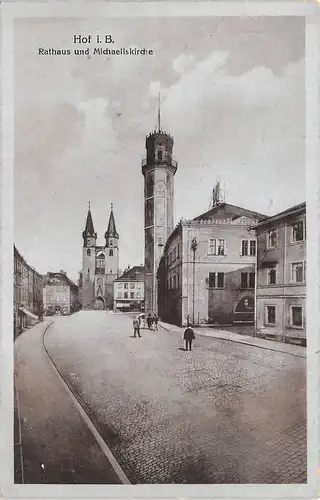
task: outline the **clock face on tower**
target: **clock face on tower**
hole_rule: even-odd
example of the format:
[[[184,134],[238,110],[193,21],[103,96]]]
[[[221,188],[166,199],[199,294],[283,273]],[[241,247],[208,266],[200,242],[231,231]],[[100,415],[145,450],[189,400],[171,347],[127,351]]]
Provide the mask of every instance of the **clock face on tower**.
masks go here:
[[[157,192],[163,192],[165,189],[165,184],[164,182],[160,180],[155,183],[155,188]]]

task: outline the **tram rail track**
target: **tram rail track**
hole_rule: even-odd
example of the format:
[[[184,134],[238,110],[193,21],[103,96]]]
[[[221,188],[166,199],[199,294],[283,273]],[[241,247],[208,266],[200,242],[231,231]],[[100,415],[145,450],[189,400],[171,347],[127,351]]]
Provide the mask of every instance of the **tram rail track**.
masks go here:
[[[108,444],[102,435],[99,429],[99,425],[97,424],[93,415],[89,408],[78,393],[77,393],[68,379],[63,374],[55,362],[46,345],[45,340],[47,333],[54,323],[52,320],[45,328],[42,334],[42,342],[43,348],[48,359],[60,382],[69,396],[80,415],[100,447],[103,453],[111,465],[122,484],[130,485],[131,483],[126,474],[112,452]]]

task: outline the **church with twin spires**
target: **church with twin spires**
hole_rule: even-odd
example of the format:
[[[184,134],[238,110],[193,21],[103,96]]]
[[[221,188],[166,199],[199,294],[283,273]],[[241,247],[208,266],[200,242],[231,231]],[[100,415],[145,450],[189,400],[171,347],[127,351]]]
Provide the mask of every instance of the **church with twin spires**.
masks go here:
[[[83,309],[113,309],[113,281],[119,277],[119,236],[116,227],[112,203],[108,226],[105,235],[105,243],[102,245],[97,245],[97,234],[95,231],[90,207],[90,203],[89,206],[85,228],[82,234],[83,240],[83,249],[82,268],[80,272],[79,287],[79,298]]]

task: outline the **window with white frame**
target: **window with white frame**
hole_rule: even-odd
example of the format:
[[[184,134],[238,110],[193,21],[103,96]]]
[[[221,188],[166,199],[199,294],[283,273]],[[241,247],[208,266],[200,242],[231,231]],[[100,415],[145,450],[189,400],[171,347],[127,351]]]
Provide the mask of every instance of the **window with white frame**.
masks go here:
[[[208,254],[211,255],[216,255],[216,239],[210,238],[208,242]]]
[[[174,275],[173,278],[173,287],[175,290],[176,286],[176,275]]]
[[[303,310],[302,306],[291,306],[290,309],[290,326],[295,327],[300,327],[300,329],[303,325]]]
[[[270,305],[271,306],[266,306],[266,316],[265,321],[267,325],[274,325],[276,322],[276,306]]]
[[[122,283],[118,283],[118,288],[122,288]]]
[[[267,248],[272,249],[270,248],[275,248],[277,245],[277,229],[272,229],[267,232]]]
[[[295,283],[300,283],[305,281],[304,272],[304,262],[297,262],[291,264],[292,282]]]
[[[137,292],[136,294],[136,298],[139,299],[141,298],[141,296],[140,292]]]
[[[122,298],[122,293],[123,292],[119,291],[117,293],[117,298]]]
[[[130,283],[130,288],[133,289],[135,288],[135,283]]]
[[[130,298],[133,299],[134,297],[134,292],[130,292]]]
[[[128,289],[128,283],[124,283],[124,288],[127,289]]]
[[[255,256],[256,254],[256,240],[250,240],[250,247],[249,245],[250,252],[250,256]]]
[[[140,289],[141,287],[141,283],[138,282],[136,286],[137,286],[137,289]]]
[[[218,239],[218,243],[217,252],[218,255],[225,255],[225,240],[223,239]]]
[[[225,255],[226,253],[226,249],[225,240],[223,239],[218,239],[210,238],[208,241],[208,255]]]
[[[294,242],[299,242],[304,240],[304,223],[303,221],[299,221],[293,224],[292,223],[291,241]]]
[[[128,292],[124,292],[124,298],[128,298]]]
[[[248,254],[248,242],[249,244],[248,240],[242,240],[241,245],[241,255],[243,256],[247,256]]]

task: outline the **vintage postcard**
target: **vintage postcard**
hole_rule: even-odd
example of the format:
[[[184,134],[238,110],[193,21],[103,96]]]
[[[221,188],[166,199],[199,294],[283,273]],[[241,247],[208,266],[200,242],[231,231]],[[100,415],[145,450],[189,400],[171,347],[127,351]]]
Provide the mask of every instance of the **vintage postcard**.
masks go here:
[[[1,486],[4,498],[95,497],[317,498],[318,458],[319,230],[319,9],[317,3],[195,3],[135,2],[70,4],[62,6],[58,3],[5,3],[2,18],[3,116],[2,209],[1,245],[3,381],[3,472]]]

